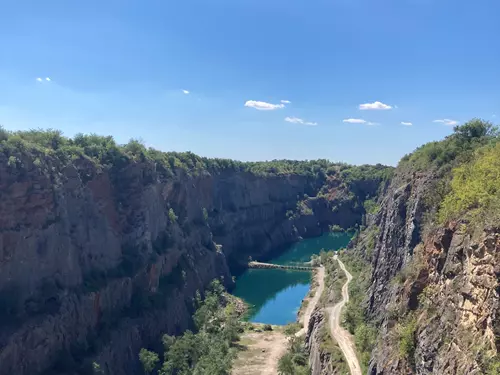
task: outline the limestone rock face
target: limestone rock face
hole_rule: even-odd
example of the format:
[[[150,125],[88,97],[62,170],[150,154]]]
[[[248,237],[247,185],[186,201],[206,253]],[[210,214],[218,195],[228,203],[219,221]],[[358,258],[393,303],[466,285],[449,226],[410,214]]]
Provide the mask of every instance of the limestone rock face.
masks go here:
[[[320,187],[307,177],[296,175],[262,177],[245,172],[202,173],[192,176],[179,171],[169,179],[157,172],[154,163],[131,162],[119,169],[99,169],[89,160],[81,157],[63,168],[55,158],[46,157],[42,168],[27,157],[20,157],[23,169],[9,168],[5,155],[0,154],[0,375],[68,374],[90,372],[93,360],[109,373],[120,375],[137,373],[139,366],[137,354],[142,347],[155,347],[162,333],[177,334],[191,326],[192,298],[215,278],[222,278],[228,288],[232,283],[232,272],[251,257],[262,258],[302,237],[319,235],[331,224],[352,224],[360,221],[362,212],[349,203],[342,204],[338,213],[332,211],[330,202],[340,199],[314,198]],[[314,197],[303,203],[312,206],[312,213],[291,218],[286,216],[287,211],[296,209],[298,200],[304,200],[304,194]]]
[[[433,177],[429,174],[410,174],[398,170],[382,201],[381,210],[371,221],[370,227],[377,226],[377,234],[372,259],[372,278],[368,298],[368,312],[380,329],[379,341],[374,350],[369,373],[373,375],[404,374],[483,374],[484,363],[480,353],[500,351],[500,271],[500,228],[489,228],[468,230],[466,222],[451,223],[448,227],[436,227],[423,231],[424,211],[431,209],[425,206],[425,196],[432,195]],[[399,351],[398,330],[405,323],[400,320],[404,316],[413,316],[416,321],[416,328],[412,340],[414,347],[407,358],[402,357]]]

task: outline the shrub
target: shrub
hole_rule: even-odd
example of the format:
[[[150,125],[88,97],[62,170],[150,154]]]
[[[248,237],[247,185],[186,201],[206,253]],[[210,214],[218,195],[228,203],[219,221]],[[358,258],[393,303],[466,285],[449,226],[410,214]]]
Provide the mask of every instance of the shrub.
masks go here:
[[[500,215],[500,141],[492,146],[487,146],[477,151],[474,160],[454,169],[451,184],[451,191],[445,198],[441,206],[439,213],[439,220],[443,223],[448,220],[456,219],[461,215],[469,211],[469,215],[475,219],[488,217],[497,219]]]
[[[263,328],[264,331],[273,331],[273,329],[271,325],[269,324],[265,324]]]
[[[173,223],[177,222],[178,217],[176,215],[173,209],[171,207],[168,212],[168,216],[171,223]]]
[[[147,374],[150,374],[154,369],[158,363],[159,362],[159,358],[158,354],[155,353],[147,350],[143,348],[144,349],[141,349],[139,354],[139,358],[143,366],[144,370]]]
[[[366,212],[370,214],[377,214],[380,209],[380,205],[378,205],[375,199],[368,199],[364,201],[363,205],[364,207]]]
[[[406,317],[406,318],[403,322],[399,323],[397,330],[398,336],[398,348],[400,357],[411,361],[413,357],[415,348],[415,335],[417,328],[417,322],[416,318],[412,315]]]

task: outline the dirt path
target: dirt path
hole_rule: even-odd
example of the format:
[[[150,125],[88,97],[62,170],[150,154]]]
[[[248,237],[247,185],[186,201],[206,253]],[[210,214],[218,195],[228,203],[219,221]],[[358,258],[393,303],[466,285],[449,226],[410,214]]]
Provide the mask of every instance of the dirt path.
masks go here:
[[[241,340],[240,345],[244,345],[245,349],[239,353],[237,358],[233,365],[232,375],[276,375],[278,372],[277,368],[279,359],[286,351],[288,342],[286,336],[281,332],[276,330],[271,332],[257,332],[245,333]]]
[[[340,326],[341,311],[344,306],[349,300],[348,286],[353,276],[347,271],[344,264],[338,259],[337,254],[335,256],[341,268],[348,278],[342,289],[342,300],[332,307],[327,308],[330,318],[330,328],[332,336],[337,342],[344,355],[349,366],[351,375],[362,375],[361,368],[358,360],[356,354],[355,346],[352,338],[348,331]]]
[[[303,327],[300,331],[296,333],[296,337],[297,336],[305,335],[307,332],[309,321],[314,310],[319,301],[324,289],[324,281],[325,271],[324,267],[319,267],[315,276],[315,279],[318,284],[318,286],[313,297],[309,302],[300,322],[302,323]]]
[[[240,344],[246,348],[238,354],[238,357],[233,365],[232,375],[276,375],[278,372],[277,368],[279,359],[286,353],[288,341],[285,334],[276,329],[274,331],[268,332],[251,332],[243,334]],[[310,318],[323,292],[324,286],[324,276],[325,272],[323,267],[319,267],[315,275],[315,279],[318,284],[314,295],[310,300],[305,311],[300,320],[303,325],[302,329],[296,333],[296,337],[306,334]]]

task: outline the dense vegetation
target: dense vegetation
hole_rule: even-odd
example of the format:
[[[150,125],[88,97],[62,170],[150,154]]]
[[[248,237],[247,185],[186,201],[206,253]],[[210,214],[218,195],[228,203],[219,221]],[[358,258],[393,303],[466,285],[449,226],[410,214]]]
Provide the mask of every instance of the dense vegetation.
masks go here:
[[[197,329],[196,334],[188,330],[182,336],[176,337],[165,335],[162,340],[165,351],[162,357],[163,362],[160,366],[160,355],[142,348],[139,356],[146,374],[173,375],[173,374],[186,375],[202,375],[206,374],[221,375],[230,374],[231,366],[236,354],[233,344],[238,338],[242,328],[234,306],[224,298],[224,289],[218,281],[214,281],[202,301],[199,295],[196,300],[197,309],[193,316]]]
[[[480,206],[483,207],[475,213],[483,212],[498,205],[495,201],[496,192],[495,183],[495,176],[498,170],[498,166],[494,160],[498,155],[495,146],[499,139],[499,129],[489,122],[477,119],[473,119],[461,126],[456,126],[453,133],[441,141],[431,142],[422,146],[402,159],[398,167],[402,171],[406,170],[415,173],[433,174],[432,184],[424,198],[427,208],[425,223],[424,227],[427,229],[448,220],[455,219],[469,210],[474,210]]]
[[[52,156],[64,164],[76,159],[84,158],[89,160],[101,167],[121,167],[132,161],[145,162],[154,162],[160,171],[168,175],[180,170],[196,173],[200,173],[204,171],[219,172],[226,170],[251,172],[257,175],[285,175],[292,174],[305,175],[321,179],[325,178],[326,173],[341,170],[352,179],[354,175],[367,179],[372,171],[371,167],[365,166],[358,171],[356,167],[332,163],[326,160],[299,161],[287,160],[276,160],[265,162],[241,162],[228,159],[208,158],[200,157],[190,152],[162,152],[145,146],[141,141],[133,139],[124,145],[117,144],[112,136],[89,135],[79,134],[72,138],[64,137],[60,131],[54,130],[7,131],[0,127],[0,151],[6,155],[10,167],[22,167],[22,154],[31,155],[38,165],[42,165],[44,156]],[[380,166],[379,174],[387,168]]]
[[[310,371],[308,363],[308,354],[304,344],[304,337],[296,337],[296,332],[301,328],[293,324],[286,327],[284,331],[288,338],[288,345],[287,352],[279,359],[278,366],[278,371],[279,375],[309,375]]]
[[[411,154],[405,156],[401,159],[400,168],[408,165],[418,171],[427,171],[433,169],[441,170],[442,173],[449,171],[453,167],[468,161],[472,158],[475,150],[496,140],[499,134],[498,129],[492,123],[476,119],[474,119],[461,126],[456,126],[453,133],[442,141],[430,142],[420,147]]]
[[[459,218],[461,215],[465,214],[475,221],[483,222],[487,220],[494,223],[498,223],[500,216],[500,143],[485,146],[477,150],[471,162],[463,164],[453,170],[453,178],[451,182],[451,191],[445,198],[441,206],[440,213],[440,220],[443,222],[447,220]]]

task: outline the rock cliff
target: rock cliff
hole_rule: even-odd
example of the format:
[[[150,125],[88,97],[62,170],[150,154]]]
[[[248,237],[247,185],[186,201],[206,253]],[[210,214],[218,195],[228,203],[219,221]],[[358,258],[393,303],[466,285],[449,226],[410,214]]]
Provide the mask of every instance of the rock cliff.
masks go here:
[[[67,164],[51,154],[11,152],[0,153],[0,345],[0,375],[16,373],[22,375],[92,373],[92,362],[98,363],[104,372],[116,375],[134,374],[139,367],[137,354],[141,347],[156,347],[161,333],[177,334],[191,326],[192,298],[215,278],[222,278],[229,288],[232,283],[232,275],[250,257],[263,258],[303,236],[316,236],[333,224],[350,226],[360,222],[363,210],[360,204],[365,197],[347,190],[335,189],[335,197],[316,196],[323,185],[313,178],[297,174],[261,176],[247,171],[223,170],[190,174],[180,169],[168,176],[157,169],[157,164],[150,161],[131,160],[111,168],[99,167],[87,157],[75,157]],[[376,194],[377,184],[362,188],[362,193]],[[305,212],[296,212],[299,203]]]
[[[439,178],[429,171],[420,173],[401,168],[397,171],[385,196],[380,200],[381,209],[365,232],[377,233],[371,256],[373,268],[368,298],[367,313],[379,328],[378,341],[373,353],[369,375],[398,374],[485,374],[488,368],[487,353],[497,353],[500,349],[500,297],[500,250],[499,229],[490,227],[473,228],[473,223],[462,221],[453,222],[446,226],[426,222],[426,215],[435,208],[432,204]]]

